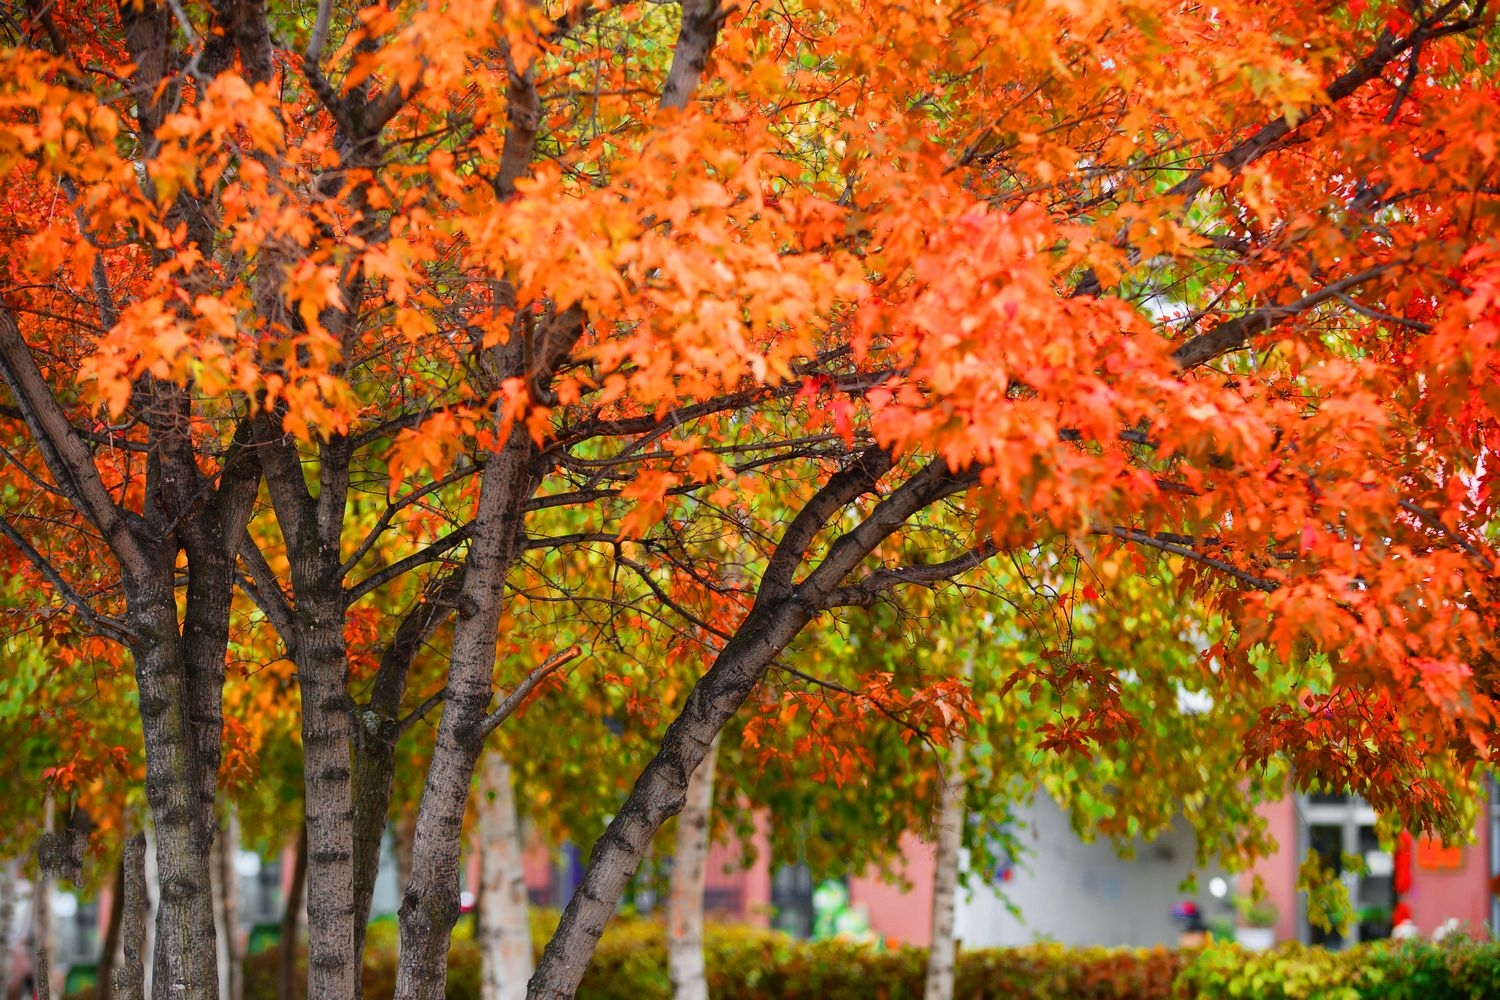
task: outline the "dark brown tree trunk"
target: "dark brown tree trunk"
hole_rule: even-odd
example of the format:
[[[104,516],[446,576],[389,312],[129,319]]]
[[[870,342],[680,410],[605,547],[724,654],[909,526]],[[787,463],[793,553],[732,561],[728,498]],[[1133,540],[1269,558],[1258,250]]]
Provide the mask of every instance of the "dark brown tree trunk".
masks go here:
[[[113,981],[113,974],[120,945],[121,924],[124,916],[126,867],[126,858],[123,851],[110,887],[110,900],[97,967],[97,996],[102,1000]]]
[[[143,1000],[145,993],[145,957],[149,902],[146,878],[146,841],[144,833],[137,833],[126,842],[121,867],[123,878],[122,893],[121,964],[114,972],[111,983],[113,1000]],[[106,984],[101,979],[100,986],[101,992]]]
[[[277,994],[278,1000],[294,1000],[297,994],[296,983],[297,960],[307,867],[308,841],[307,830],[305,822],[299,829],[294,849],[292,875],[286,896],[279,934]]]
[[[326,442],[320,450],[319,491],[315,498],[303,477],[301,457],[294,442],[284,434],[276,414],[263,414],[258,428],[268,491],[287,547],[292,586],[291,643],[301,693],[305,819],[307,838],[307,994],[320,1000],[353,1000],[358,996],[360,963],[356,952],[354,842],[354,809],[351,783],[354,736],[353,703],[348,691],[348,661],[344,633],[346,609],[341,576],[341,540],[348,486],[348,443],[342,439]]]
[[[412,721],[400,716],[410,668],[419,650],[449,616],[461,584],[460,571],[439,578],[420,604],[406,615],[383,653],[367,703],[358,709],[352,782],[354,813],[354,886],[356,954],[361,956],[388,819],[395,772],[394,748],[404,726]],[[409,851],[397,851],[407,861],[403,874],[409,873]]]
[[[347,660],[343,637],[344,610],[341,590],[334,590],[337,600],[298,602],[299,673],[303,710],[302,720],[308,861],[306,886],[308,930],[307,963],[308,996],[330,1000],[343,1000],[357,996],[359,968],[356,946],[353,861],[354,815],[351,784],[352,704],[347,687]]]
[[[211,894],[205,890],[211,879],[210,855],[212,824],[198,823],[202,783],[189,724],[185,677],[177,653],[175,610],[168,616],[172,601],[169,575],[162,601],[138,601],[156,613],[141,614],[132,622],[138,635],[135,658],[146,756],[146,789],[155,824],[157,868],[160,892],[155,930],[152,981],[155,1000],[218,1000],[219,989],[215,956],[214,918]]]

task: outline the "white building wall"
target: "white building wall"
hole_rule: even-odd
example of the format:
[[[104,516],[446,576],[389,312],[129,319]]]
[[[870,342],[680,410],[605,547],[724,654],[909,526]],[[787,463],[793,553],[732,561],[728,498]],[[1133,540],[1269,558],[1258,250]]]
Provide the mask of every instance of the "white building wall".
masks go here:
[[[1170,915],[1174,904],[1193,898],[1206,918],[1229,911],[1227,904],[1208,895],[1208,881],[1216,872],[1200,872],[1196,894],[1186,893],[1178,887],[1195,868],[1194,837],[1182,821],[1152,843],[1137,842],[1134,859],[1122,860],[1109,840],[1084,843],[1073,831],[1064,813],[1046,794],[1039,794],[1034,803],[1019,813],[1025,852],[1013,867],[1011,878],[998,886],[961,894],[955,930],[964,947],[1014,946],[1049,940],[1071,945],[1147,946],[1176,944],[1181,930]],[[1019,917],[1007,908],[1007,901],[1019,910]]]

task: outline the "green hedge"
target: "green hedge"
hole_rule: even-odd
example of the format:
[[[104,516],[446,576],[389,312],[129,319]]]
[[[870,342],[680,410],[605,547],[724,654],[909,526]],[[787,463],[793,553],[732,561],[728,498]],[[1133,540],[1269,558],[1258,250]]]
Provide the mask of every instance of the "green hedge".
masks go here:
[[[1202,950],[1071,948],[1053,944],[961,952],[958,962],[955,1000],[1413,1000],[1483,1000],[1500,997],[1500,946],[1456,938],[1444,943],[1373,943],[1337,953],[1290,943],[1257,955],[1226,944]],[[842,942],[801,943],[778,933],[743,927],[710,927],[706,943],[712,1000],[919,1000],[922,991],[926,952],[915,948],[881,951]],[[620,919],[606,931],[577,1000],[670,1000],[663,926],[653,921]],[[389,999],[394,985],[396,942],[395,925],[386,920],[371,927],[364,973],[365,998]],[[448,1000],[478,1000],[479,958],[467,919],[458,926],[450,954]],[[249,958],[246,965],[246,1000],[274,1000],[277,961],[274,947]],[[556,923],[556,913],[540,913],[534,919],[534,940],[544,942]]]

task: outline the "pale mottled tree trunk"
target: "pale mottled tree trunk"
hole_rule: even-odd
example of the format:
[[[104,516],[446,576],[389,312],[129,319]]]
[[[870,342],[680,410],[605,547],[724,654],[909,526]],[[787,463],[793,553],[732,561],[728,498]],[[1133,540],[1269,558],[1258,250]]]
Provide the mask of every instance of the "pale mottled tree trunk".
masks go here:
[[[38,848],[37,876],[32,888],[31,910],[34,941],[34,957],[33,974],[36,1000],[50,1000],[52,989],[53,926],[51,896],[53,873],[49,856],[54,826],[54,802],[48,797],[45,806],[44,833]]]
[[[112,985],[112,1000],[143,1000],[146,988],[146,957],[150,904],[146,878],[147,848],[145,834],[137,833],[126,842],[122,858],[123,896],[120,964],[113,972]]]
[[[716,737],[689,781],[684,806],[678,818],[668,909],[668,965],[674,1000],[707,1000],[708,992],[703,938],[705,893],[715,772],[720,739]]]
[[[16,862],[12,859],[0,864],[0,997],[9,997],[11,966],[11,954],[12,932],[14,922],[17,872]]]
[[[239,850],[239,827],[236,811],[232,807],[227,810],[222,834],[215,846],[214,886],[216,921],[216,939],[220,980],[224,989],[223,1000],[241,1000],[242,992],[241,980],[243,964],[243,950],[240,944],[236,860]]]
[[[966,747],[962,740],[955,738],[952,742],[944,780],[940,790],[940,804],[936,827],[936,850],[932,920],[932,936],[923,1000],[953,1000],[956,952],[955,925],[957,888],[963,831],[966,815],[965,802],[966,780],[964,769]]]
[[[477,838],[481,864],[481,887],[479,895],[480,948],[483,965],[482,1000],[524,1000],[527,983],[534,969],[527,892],[524,875],[524,843],[516,805],[512,769],[502,754],[491,749],[480,758]]]
[[[144,871],[147,906],[147,921],[145,931],[145,940],[142,956],[144,965],[143,974],[143,984],[144,996],[154,996],[155,917],[159,908],[160,886],[156,863],[157,849],[153,827],[148,824],[143,833],[145,844]]]

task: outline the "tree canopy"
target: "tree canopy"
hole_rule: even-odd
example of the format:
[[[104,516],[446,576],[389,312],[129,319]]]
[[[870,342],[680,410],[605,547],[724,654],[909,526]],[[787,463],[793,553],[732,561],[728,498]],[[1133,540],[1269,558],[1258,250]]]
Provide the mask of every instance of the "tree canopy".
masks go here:
[[[351,998],[399,745],[419,719],[435,718],[402,911],[399,997],[437,997],[458,900],[459,831],[483,740],[573,662],[630,653],[607,683],[672,721],[603,835],[530,987],[533,998],[570,997],[606,920],[710,744],[779,664],[857,615],[922,605],[925,590],[996,583],[1065,622],[1107,604],[1082,642],[1063,629],[1035,661],[982,655],[975,688],[1044,684],[1060,692],[1033,735],[1049,751],[1128,745],[1150,708],[1151,664],[1131,666],[1130,604],[1160,609],[1166,585],[1208,630],[1188,664],[1224,714],[1246,722],[1240,762],[1352,788],[1413,826],[1441,827],[1455,809],[1440,778],[1491,756],[1496,730],[1500,334],[1495,19],[1485,0],[1169,3],[1153,0],[733,5],[710,1],[307,2],[0,4],[0,356],[5,556],[22,581],[7,592],[59,658],[112,664],[96,683],[133,686],[163,889],[154,956],[157,996],[216,996],[207,869],[221,771],[278,728],[239,709],[277,705],[299,730],[308,832],[309,985],[314,996]],[[969,713],[951,667],[895,684],[876,658],[852,680],[852,699],[960,727]],[[972,614],[956,647],[1005,641]]]

